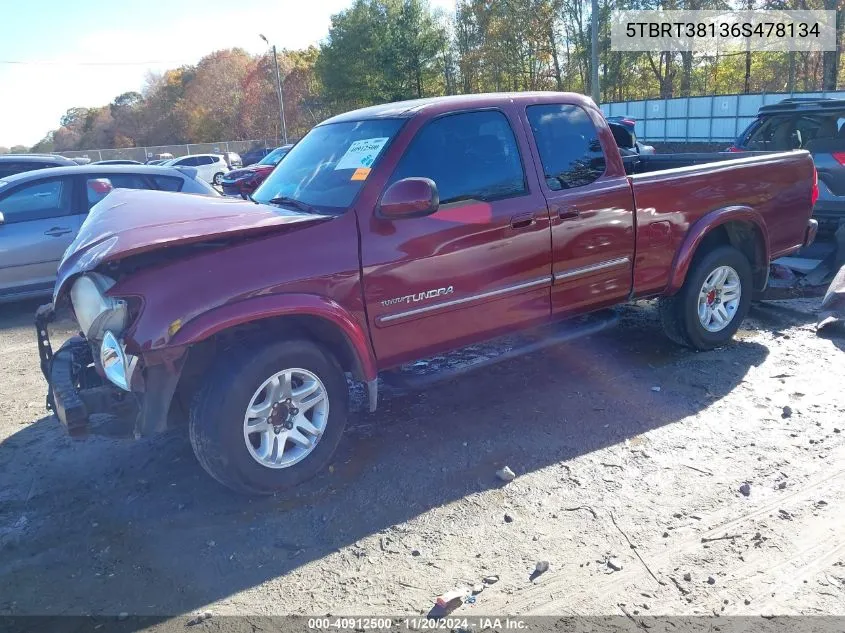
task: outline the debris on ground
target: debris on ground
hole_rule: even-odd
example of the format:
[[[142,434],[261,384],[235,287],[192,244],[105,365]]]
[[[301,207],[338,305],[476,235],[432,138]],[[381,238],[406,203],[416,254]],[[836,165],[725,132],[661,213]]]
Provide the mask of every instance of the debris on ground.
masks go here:
[[[538,575],[544,573],[549,569],[550,565],[549,561],[541,560],[536,563],[534,573]]]
[[[503,468],[496,471],[496,477],[502,481],[509,482],[515,479],[516,475],[508,466],[504,466]]]
[[[473,585],[472,590],[472,594],[475,595],[479,594],[484,590],[485,586],[483,583],[481,583]]]
[[[651,389],[651,391],[655,392],[659,392],[661,391],[661,387],[659,386],[653,386]]]
[[[499,581],[499,576],[497,575],[490,575],[483,578],[483,583],[487,585],[491,585],[494,584]]]
[[[615,558],[609,558],[606,563],[607,567],[613,571],[621,571],[623,568],[622,562]]]
[[[744,496],[748,497],[751,493],[751,487],[749,483],[743,483],[739,488],[739,492]]]
[[[471,590],[467,588],[455,588],[438,596],[435,601],[436,606],[444,609],[449,606],[453,606],[458,603],[458,601],[462,602],[471,595]]]
[[[212,618],[214,614],[210,611],[205,611],[192,618],[187,622],[187,626],[193,626],[201,623]]]
[[[791,407],[787,405],[783,407],[781,416],[784,420],[785,419],[792,417],[793,411]]]
[[[504,522],[506,523],[510,523],[514,520],[511,514],[505,513],[504,516]]]
[[[683,574],[683,580],[690,582],[692,579],[691,573],[687,572]]]
[[[716,581],[714,577],[712,576],[708,576],[707,581],[708,584],[711,585],[715,585]]]
[[[845,266],[842,266],[832,281],[822,301],[817,323],[817,330],[821,330],[834,323],[845,319]]]

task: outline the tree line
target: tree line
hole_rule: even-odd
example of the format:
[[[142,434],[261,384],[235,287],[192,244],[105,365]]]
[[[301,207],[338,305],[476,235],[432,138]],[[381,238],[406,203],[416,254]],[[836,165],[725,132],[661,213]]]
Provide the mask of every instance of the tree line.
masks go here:
[[[328,36],[319,46],[279,53],[288,135],[296,139],[325,117],[356,107],[404,99],[453,94],[500,91],[559,90],[590,93],[591,59],[590,0],[456,0],[454,12],[433,11],[425,0],[355,0],[350,7],[333,16]],[[602,102],[719,94],[835,90],[842,86],[840,55],[845,23],[841,15],[845,0],[599,0],[599,75]],[[141,91],[124,93],[100,108],[70,108],[55,128],[30,150],[35,152],[281,137],[274,67],[270,55],[255,56],[237,48],[212,52],[197,63],[149,76]],[[836,9],[839,46],[835,52],[751,53],[712,55],[680,52],[632,53],[610,50],[610,14],[615,9]]]

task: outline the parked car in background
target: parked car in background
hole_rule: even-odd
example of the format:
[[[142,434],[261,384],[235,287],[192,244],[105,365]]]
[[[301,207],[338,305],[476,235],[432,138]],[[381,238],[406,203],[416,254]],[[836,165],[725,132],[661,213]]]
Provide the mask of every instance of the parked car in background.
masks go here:
[[[258,162],[274,150],[274,148],[262,147],[264,148],[253,148],[243,154],[242,155],[242,166],[248,166]]]
[[[96,165],[140,165],[144,163],[129,159],[112,159],[110,160],[106,160],[96,161],[89,164]]]
[[[221,182],[224,195],[246,198],[258,187],[290,150],[294,145],[286,145],[273,150],[257,163],[244,168],[234,170],[225,175]]]
[[[636,120],[627,116],[614,116],[606,118],[622,155],[639,154],[645,155],[656,153],[654,147],[643,143],[637,139],[635,126]]]
[[[226,162],[228,166],[232,169],[238,168],[243,166],[242,158],[238,153],[234,152],[224,152],[223,155]]]
[[[111,205],[98,205],[61,261],[53,304],[40,307],[36,319],[39,350],[51,350],[47,325],[57,309],[72,307],[82,335],[66,342],[44,366],[53,410],[72,436],[89,433],[89,416],[126,402],[137,415],[125,415],[127,437],[151,435],[166,430],[170,405],[190,402],[189,435],[200,464],[218,481],[240,492],[267,494],[302,483],[330,462],[347,423],[349,396],[347,374],[366,384],[371,411],[377,406],[380,373],[413,387],[413,375],[400,373],[408,363],[535,327],[498,360],[577,336],[591,335],[617,320],[603,309],[639,298],[661,298],[660,313],[668,338],[697,350],[711,349],[728,343],[747,314],[754,291],[766,287],[771,258],[790,253],[813,240],[814,167],[806,151],[725,158],[714,153],[707,164],[674,154],[674,169],[659,155],[636,156],[626,165],[608,125],[593,101],[578,94],[546,92],[454,96],[385,104],[342,114],[315,126],[276,167],[248,201],[159,195],[148,192],[115,192]],[[97,381],[81,386],[81,372]]]
[[[845,100],[790,98],[771,105],[762,106],[758,112],[757,119],[750,124],[727,150],[731,152],[758,151],[786,151],[796,149],[806,149],[812,155],[818,175],[819,196],[814,208],[814,217],[819,221],[819,230],[824,233],[832,233],[845,223]]]
[[[11,175],[23,172],[48,168],[66,166],[77,166],[78,164],[73,160],[59,155],[45,154],[5,154],[0,156],[0,179],[4,178]]]
[[[61,167],[20,173],[0,179],[0,302],[48,294],[52,288],[59,260],[76,235],[91,208],[114,188],[145,189],[218,196],[217,191],[188,171],[162,167],[101,165]]]
[[[197,154],[171,159],[161,165],[180,168],[185,167],[195,168],[201,179],[211,184],[220,185],[223,177],[230,169],[223,155],[219,154]]]
[[[144,164],[149,165],[160,165],[164,163],[170,159],[152,159],[154,160],[149,160]]]

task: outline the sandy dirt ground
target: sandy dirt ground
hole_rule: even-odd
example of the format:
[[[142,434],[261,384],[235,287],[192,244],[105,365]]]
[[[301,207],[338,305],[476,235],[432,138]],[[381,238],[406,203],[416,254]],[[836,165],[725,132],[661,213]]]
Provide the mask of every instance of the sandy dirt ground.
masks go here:
[[[499,578],[453,614],[656,615],[660,614],[845,615],[845,335],[820,338],[814,331],[816,300],[755,306],[733,345],[702,354],[678,348],[663,338],[654,308],[644,303],[625,307],[618,328],[470,374],[417,394],[386,393],[376,414],[355,411],[332,468],[294,493],[261,499],[238,497],[219,486],[200,469],[181,428],[152,439],[71,441],[44,408],[45,383],[39,372],[32,318],[36,303],[0,306],[0,614],[170,614],[183,624],[197,613],[266,615],[275,614],[426,615],[441,592]],[[517,476],[505,485],[494,473],[507,464]],[[532,575],[538,560],[550,563],[546,573]],[[60,325],[53,338],[69,333]]]

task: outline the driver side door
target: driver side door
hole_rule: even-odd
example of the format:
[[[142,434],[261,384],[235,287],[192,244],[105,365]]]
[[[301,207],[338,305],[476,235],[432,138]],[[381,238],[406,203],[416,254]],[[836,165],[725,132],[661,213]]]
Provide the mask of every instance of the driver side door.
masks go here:
[[[380,367],[385,368],[481,340],[549,318],[551,275],[550,225],[548,211],[533,168],[526,170],[527,148],[520,145],[513,131],[512,120],[503,110],[489,109],[445,114],[423,124],[411,140],[384,187],[408,177],[422,177],[434,180],[440,199],[439,209],[430,216],[390,220],[377,217],[373,208],[366,210],[370,217],[361,223],[361,252],[365,301],[372,339]]]

